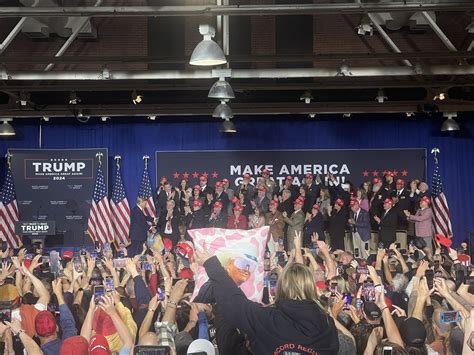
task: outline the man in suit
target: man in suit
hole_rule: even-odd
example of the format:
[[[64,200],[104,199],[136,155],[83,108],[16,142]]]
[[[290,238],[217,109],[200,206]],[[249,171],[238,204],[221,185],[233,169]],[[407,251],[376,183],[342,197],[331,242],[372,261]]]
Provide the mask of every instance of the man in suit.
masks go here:
[[[233,201],[232,200],[235,195],[234,190],[229,187],[230,185],[229,179],[225,178],[222,180],[223,188],[224,192],[227,194],[228,198],[229,201]],[[231,203],[228,203],[227,209],[227,213],[229,216],[233,214],[232,209],[233,207]]]
[[[214,201],[218,201],[222,203],[222,208],[224,212],[226,212],[229,204],[229,198],[226,192],[224,192],[224,187],[222,182],[218,181],[215,185],[215,190]]]
[[[382,187],[382,181],[378,178],[374,178],[373,181],[372,197],[370,201],[370,206],[369,211],[371,218],[371,225],[373,230],[379,230],[379,225],[375,218],[377,216],[381,216],[384,212],[384,207],[383,207],[385,199],[390,197]]]
[[[374,216],[374,220],[378,223],[379,227],[379,241],[384,243],[384,246],[388,247],[392,243],[394,243],[396,239],[397,221],[398,220],[396,211],[393,207],[393,201],[391,198],[387,198],[384,200],[383,207],[384,211],[381,217],[377,216],[378,215]]]
[[[175,206],[177,206],[179,202],[179,194],[173,189],[171,184],[167,181],[163,183],[163,189],[159,192],[158,197],[158,206],[157,204],[158,215],[160,215],[162,211],[166,210],[166,207],[167,201],[172,200],[175,202]],[[167,212],[162,212],[165,213]]]
[[[145,243],[147,239],[147,233],[150,228],[150,224],[154,222],[154,220],[152,217],[145,215],[144,210],[147,204],[147,199],[138,196],[137,201],[137,205],[132,209],[131,214],[130,227],[129,236],[132,244],[128,248],[128,255],[132,257],[141,253],[143,243]],[[156,231],[153,227],[152,231]]]
[[[396,182],[396,190],[393,199],[394,203],[394,207],[397,211],[398,220],[397,223],[397,229],[402,230],[407,230],[408,222],[406,216],[404,212],[406,210],[410,210],[411,201],[410,200],[410,193],[406,190],[405,185],[405,181],[399,178]]]
[[[266,188],[267,198],[270,200],[268,201],[272,200],[276,189],[276,186],[275,181],[270,178],[270,172],[268,169],[264,168],[262,171],[262,176],[259,181],[259,184],[264,186]]]
[[[350,217],[347,223],[350,225],[353,238],[354,251],[359,248],[359,257],[367,260],[368,254],[368,242],[370,239],[371,235],[370,218],[368,212],[360,208],[358,199],[352,199],[350,202]]]
[[[289,218],[286,212],[282,213],[284,220],[288,225],[287,234],[287,251],[290,252],[294,247],[294,238],[297,233],[302,233],[304,225],[305,219],[305,215],[302,209],[305,201],[301,198],[297,198],[294,203],[294,211]]]
[[[314,178],[312,174],[310,173],[309,173],[305,175],[305,179],[304,182],[308,188],[308,194],[309,194],[314,197],[315,197],[319,196],[320,192],[320,185],[319,185],[314,182]]]
[[[283,196],[284,189],[285,190],[289,190],[291,193],[291,202],[295,201],[299,194],[299,188],[295,185],[293,185],[293,177],[291,176],[287,176],[282,186],[280,186],[278,194],[279,196]]]
[[[318,240],[324,240],[323,222],[323,218],[322,213],[320,213],[320,204],[314,204],[311,209],[311,213],[307,213],[305,220],[303,238],[303,245],[308,248],[312,243],[312,237],[317,234]]]
[[[432,221],[433,215],[432,211],[430,207],[431,199],[427,196],[423,196],[420,201],[420,207],[415,215],[411,215],[409,211],[407,210],[404,211],[409,221],[413,221],[415,224],[415,232],[417,238],[422,238],[425,240],[428,250],[432,253],[433,249],[432,244],[432,238],[433,234],[432,229]]]
[[[166,202],[165,209],[162,210],[157,223],[160,233],[163,238],[167,238],[172,241],[173,249],[179,241],[180,237],[179,224],[179,214],[176,208],[175,200],[171,199]]]
[[[239,186],[236,191],[236,196],[239,196],[240,192],[246,191],[247,197],[250,200],[254,199],[255,187],[251,182],[251,178],[250,174],[246,173],[247,174],[244,174],[242,182]]]
[[[201,190],[200,197],[204,198],[205,199],[208,194],[214,194],[214,190],[212,187],[208,186],[208,180],[206,176],[202,175],[200,178],[200,182]]]
[[[269,204],[270,202],[267,196],[266,189],[263,185],[258,188],[258,193],[256,198],[253,200],[251,200],[251,204],[253,208],[258,207],[263,213],[267,213],[269,209]]]
[[[390,171],[386,171],[385,174],[385,181],[383,185],[383,188],[390,197],[393,197],[396,189],[396,184],[394,180],[394,173]]]
[[[347,219],[347,213],[343,210],[344,205],[344,201],[338,198],[335,202],[333,207],[329,206],[327,211],[329,216],[329,229],[328,229],[331,239],[331,246],[333,250],[344,250],[344,244],[345,234]]]
[[[188,229],[192,229],[207,228],[207,217],[205,212],[202,207],[203,203],[201,199],[198,199],[193,202],[193,210],[189,207],[185,207],[186,222]]]
[[[214,203],[212,211],[209,217],[208,223],[208,227],[213,228],[226,228],[228,216],[227,216],[226,212],[222,212],[222,203],[218,201]]]

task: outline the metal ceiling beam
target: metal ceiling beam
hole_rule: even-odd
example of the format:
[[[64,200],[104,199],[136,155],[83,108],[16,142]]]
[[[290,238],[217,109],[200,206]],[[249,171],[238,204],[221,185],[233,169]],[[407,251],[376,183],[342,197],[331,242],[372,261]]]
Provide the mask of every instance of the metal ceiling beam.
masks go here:
[[[455,76],[464,75],[474,75],[474,65],[457,66],[451,65],[434,65],[430,66],[420,66],[415,68],[402,66],[368,67],[347,67],[347,73],[341,73],[340,68],[297,68],[275,69],[233,69],[230,78],[240,79],[313,78],[332,78],[338,76],[345,75],[351,77],[380,77],[403,76],[446,75],[451,75]],[[196,70],[192,71],[176,70],[134,71],[110,71],[110,81],[121,80],[168,80],[199,79],[211,79],[216,77],[211,69],[206,70]],[[91,80],[103,80],[102,71],[61,71],[49,72],[27,71],[18,72],[14,71],[7,71],[7,81],[12,80],[26,81],[37,80],[57,80],[61,81],[66,80],[74,81]]]
[[[238,63],[246,62],[251,63],[258,61],[263,62],[306,62],[356,60],[372,60],[376,61],[386,59],[390,60],[417,59],[470,59],[474,58],[474,51],[470,50],[469,51],[445,52],[413,52],[391,53],[346,53],[324,54],[305,54],[283,55],[231,55],[227,56],[229,62]],[[42,64],[46,63],[65,64],[89,64],[93,63],[102,64],[119,64],[142,63],[167,64],[185,64],[189,63],[189,57],[151,56],[64,56],[60,57],[40,56],[10,56],[6,57],[0,57],[0,63],[7,64]]]
[[[457,49],[438,25],[435,20],[431,17],[429,13],[425,11],[422,11],[422,13],[423,17],[427,20],[430,26],[436,34],[450,51],[455,52],[457,51]]]
[[[69,17],[73,16],[86,17],[134,17],[163,16],[212,16],[225,15],[232,16],[241,15],[246,16],[275,15],[329,14],[383,12],[448,11],[464,12],[474,10],[474,2],[468,1],[425,3],[427,1],[421,1],[406,3],[402,1],[390,3],[372,3],[308,4],[274,5],[234,5],[220,6],[212,5],[190,6],[107,6],[96,8],[92,6],[78,7],[44,7],[38,8],[16,7],[0,7],[0,17],[39,17],[43,16],[52,17]]]
[[[64,117],[77,115],[81,108],[83,116],[140,116],[155,115],[174,116],[197,115],[210,116],[214,108],[212,104],[195,104],[163,105],[112,105],[108,107],[103,105],[85,106],[50,106],[43,110],[19,110],[15,108],[0,109],[0,116],[7,117]],[[421,101],[411,101],[409,102],[387,102],[383,104],[367,102],[344,102],[322,103],[313,102],[309,104],[298,102],[274,103],[231,103],[234,114],[239,115],[297,114],[324,113],[330,114],[335,113],[386,113],[417,112],[417,105],[425,102]],[[438,104],[439,112],[459,112],[474,111],[474,102],[466,102],[442,102]]]

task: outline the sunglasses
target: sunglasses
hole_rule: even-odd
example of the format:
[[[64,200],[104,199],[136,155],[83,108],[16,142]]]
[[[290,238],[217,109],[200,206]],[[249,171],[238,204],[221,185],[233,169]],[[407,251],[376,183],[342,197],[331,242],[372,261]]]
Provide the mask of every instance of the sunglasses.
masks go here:
[[[238,269],[245,270],[249,272],[253,272],[256,268],[256,264],[254,262],[244,258],[236,258],[233,263]]]

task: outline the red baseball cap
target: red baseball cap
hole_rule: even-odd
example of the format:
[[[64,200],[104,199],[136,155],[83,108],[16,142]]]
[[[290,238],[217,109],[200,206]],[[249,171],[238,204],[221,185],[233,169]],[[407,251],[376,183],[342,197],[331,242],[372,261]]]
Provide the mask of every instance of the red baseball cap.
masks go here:
[[[193,203],[193,207],[202,206],[203,204],[203,203],[201,199],[196,199]]]
[[[200,185],[196,185],[195,184],[194,189],[196,189],[200,191],[202,190],[202,189]]]
[[[335,204],[340,205],[338,206],[342,206],[344,205],[344,201],[343,200],[338,198],[337,200],[336,198]]]
[[[405,181],[402,179],[397,179],[396,184],[397,185],[405,185]]]
[[[215,187],[217,188],[221,188],[223,185],[221,181],[217,181],[219,182],[216,182]]]
[[[232,209],[235,211],[242,212],[243,210],[242,206],[238,205],[237,205]]]
[[[103,335],[99,334],[95,334],[95,335],[91,337],[89,344],[89,354],[94,355],[110,355],[111,353],[107,339]]]
[[[231,202],[234,204],[239,203],[239,198],[235,196],[233,196]]]
[[[63,342],[60,349],[60,355],[89,355],[89,344],[87,340],[82,336],[78,335],[79,336],[74,336],[66,339]]]
[[[68,251],[64,251],[63,254],[63,259],[73,259],[74,254],[73,251],[67,250]]]
[[[385,176],[389,176],[394,177],[395,176],[393,172],[389,171],[386,171],[384,175]]]
[[[431,201],[430,197],[427,196],[423,196],[421,199],[421,201],[425,202],[429,205],[431,202]]]
[[[319,211],[320,209],[320,205],[318,204],[314,204],[312,207],[312,209],[315,209]]]
[[[269,205],[272,206],[278,206],[279,204],[280,203],[276,200],[271,200]]]
[[[201,176],[200,179],[200,181],[207,181],[207,177],[205,176]]]
[[[183,268],[179,274],[179,278],[184,279],[188,279],[193,280],[194,276],[192,275],[194,275],[191,269],[189,268]]]
[[[305,178],[310,179],[314,178],[312,177],[314,176],[310,173],[307,173],[305,176]]]
[[[378,184],[382,181],[378,178],[374,178],[372,182],[373,184],[374,185]]]
[[[226,178],[225,177],[222,181],[222,183],[229,184],[229,180]]]
[[[303,205],[304,203],[304,198],[300,197],[298,197],[294,202],[294,204],[298,204]]]
[[[266,192],[266,188],[264,186],[260,186],[258,189],[258,191]]]
[[[359,205],[359,201],[356,199],[351,199],[349,206],[350,207],[352,208],[353,207],[356,205]]]
[[[188,243],[184,242],[179,242],[181,243],[177,243],[175,250],[176,250],[176,253],[183,257],[188,259],[192,259],[193,253],[193,249]]]
[[[222,202],[218,201],[216,201],[213,206],[213,208],[221,208],[223,207]]]
[[[291,176],[287,176],[286,179],[287,180],[293,181],[293,177]]]
[[[264,168],[262,171],[262,175],[268,175],[266,176],[270,175],[270,171],[268,169]]]
[[[171,240],[167,238],[163,238],[163,244],[166,251],[171,251],[172,249],[172,242]]]
[[[168,180],[166,176],[162,176],[160,179],[160,182],[164,182],[168,181]]]
[[[244,173],[243,179],[249,179],[250,181],[251,177],[250,174],[246,173],[245,175]]]
[[[35,318],[35,329],[38,336],[43,337],[47,337],[52,335],[56,333],[57,325],[54,315],[48,311],[40,311]]]
[[[389,205],[393,206],[393,200],[391,198],[387,198],[384,200],[384,204],[391,204]]]

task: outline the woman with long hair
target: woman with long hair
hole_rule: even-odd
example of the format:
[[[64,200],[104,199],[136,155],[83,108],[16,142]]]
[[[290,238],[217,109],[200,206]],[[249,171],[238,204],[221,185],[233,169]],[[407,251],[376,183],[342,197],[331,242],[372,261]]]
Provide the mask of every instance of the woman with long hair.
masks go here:
[[[329,355],[337,354],[339,346],[338,336],[334,321],[323,309],[317,298],[314,279],[310,268],[300,263],[289,263],[280,274],[276,287],[275,302],[272,306],[266,307],[248,300],[244,294],[232,280],[215,255],[211,257],[205,250],[196,250],[197,259],[205,268],[213,287],[213,291],[216,302],[227,319],[232,320],[232,324],[247,335],[251,341],[253,354],[279,354],[295,352],[309,354]],[[296,260],[302,262],[301,248],[295,248]],[[297,243],[301,246],[301,240]]]

